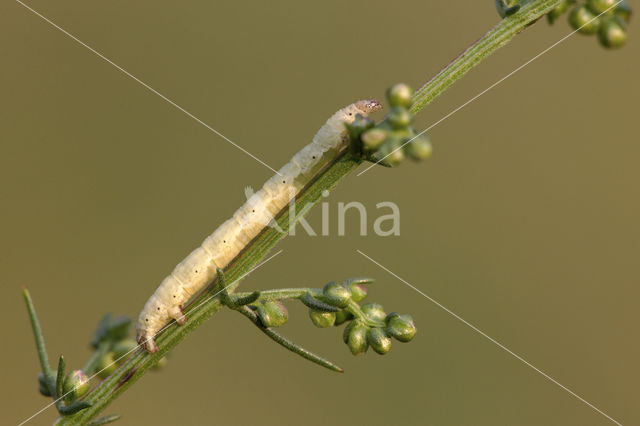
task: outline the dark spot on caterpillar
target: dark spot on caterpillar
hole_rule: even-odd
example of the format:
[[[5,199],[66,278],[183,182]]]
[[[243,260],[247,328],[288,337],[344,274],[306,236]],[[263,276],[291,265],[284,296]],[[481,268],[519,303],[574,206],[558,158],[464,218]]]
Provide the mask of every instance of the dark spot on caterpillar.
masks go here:
[[[149,321],[148,318],[145,318],[145,322],[148,322]]]
[[[252,212],[255,212],[255,209],[253,209]]]
[[[223,240],[223,243],[226,243],[226,240]]]
[[[176,295],[173,295],[173,298],[176,298]]]
[[[284,185],[285,181],[285,180],[283,180],[282,182]]]
[[[157,307],[158,312],[160,309],[160,307]]]
[[[312,159],[316,159],[316,156],[312,156]]]
[[[352,113],[347,114],[350,116],[352,116]]]
[[[195,270],[195,273],[198,273],[198,270]]]

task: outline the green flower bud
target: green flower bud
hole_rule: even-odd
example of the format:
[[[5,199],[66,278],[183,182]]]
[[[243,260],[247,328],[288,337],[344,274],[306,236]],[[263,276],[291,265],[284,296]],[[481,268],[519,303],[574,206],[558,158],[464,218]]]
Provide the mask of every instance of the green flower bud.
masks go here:
[[[610,9],[613,11],[613,8],[619,0],[587,0],[586,4],[589,9],[595,14],[600,14]]]
[[[257,314],[263,326],[267,328],[274,327],[278,327],[284,324],[288,319],[288,312],[284,306],[281,303],[273,301],[263,301],[258,306]]]
[[[364,117],[360,114],[356,114],[355,120],[351,123],[346,123],[346,127],[350,138],[350,140],[354,141],[359,139],[363,132],[374,127],[375,123],[373,120],[366,117]]]
[[[323,290],[323,294],[326,302],[334,306],[341,308],[345,308],[348,304],[351,298],[351,291],[340,284],[335,282],[329,282],[324,286]]]
[[[571,4],[575,2],[575,0],[564,0],[547,14],[547,19],[549,24],[553,24],[560,16],[566,12]]]
[[[354,302],[359,302],[366,298],[368,291],[363,285],[355,283],[352,283],[349,287],[351,291],[352,295],[352,300],[356,301]]]
[[[401,342],[408,342],[413,339],[417,331],[413,319],[410,315],[401,315],[394,312],[388,315],[385,322],[386,322],[387,326],[386,330],[389,335]]]
[[[408,108],[411,106],[412,102],[411,100],[413,91],[408,85],[401,83],[391,86],[387,91],[387,97],[391,106],[398,106]]]
[[[394,129],[400,129],[408,127],[411,123],[412,119],[410,112],[406,108],[399,106],[395,106],[391,108],[387,118]]]
[[[353,315],[348,311],[344,310],[341,310],[336,313],[336,319],[334,325],[338,326],[349,320],[353,319]]]
[[[357,320],[354,320],[347,325],[343,331],[343,340],[345,344],[347,344],[351,330],[355,327],[358,322]]]
[[[42,372],[40,372],[37,377],[38,381],[39,388],[39,392],[44,396],[48,397],[52,396],[50,392],[48,387],[47,382]],[[56,376],[57,374],[57,370],[53,370],[53,375]]]
[[[390,351],[391,345],[391,339],[388,337],[383,329],[375,327],[370,329],[367,334],[367,341],[374,351],[381,355],[385,354]]]
[[[133,339],[129,338],[119,342],[114,345],[113,349],[113,353],[114,359],[116,359],[119,364],[122,364],[133,352],[138,346],[137,342]]]
[[[63,384],[63,394],[66,402],[71,402],[85,395],[89,390],[89,377],[81,370],[74,370],[69,372],[65,378]]]
[[[309,309],[309,315],[311,320],[316,327],[323,328],[330,327],[334,325],[336,320],[336,312],[325,312]]]
[[[115,361],[114,355],[112,352],[108,352],[100,359],[98,363],[97,372],[100,378],[106,378],[117,369],[117,364],[113,361]]]
[[[375,151],[383,142],[387,137],[387,131],[377,128],[373,128],[368,130],[361,135],[361,139],[363,143],[363,147],[367,150],[371,151]]]
[[[109,313],[103,316],[91,341],[91,345],[97,349],[100,343],[106,340],[116,342],[126,338],[129,334],[131,328],[132,322],[131,318],[123,316],[112,319],[112,315]]]
[[[373,157],[382,164],[392,167],[397,165],[401,163],[404,159],[404,153],[399,140],[395,139],[388,139],[379,149]]]
[[[569,15],[569,24],[580,33],[587,34],[593,34],[597,32],[600,26],[600,19],[584,5],[574,8]]]
[[[350,324],[349,331],[347,338],[347,344],[350,350],[353,355],[358,355],[366,352],[368,348],[369,344],[367,338],[367,333],[369,328],[357,321],[355,321]],[[347,330],[345,327],[345,332]]]
[[[422,134],[421,136],[413,140],[404,146],[405,153],[414,161],[419,161],[424,160],[431,156],[432,152],[432,146],[428,137]]]
[[[366,316],[373,321],[382,321],[386,318],[386,314],[383,309],[382,305],[375,303],[369,303],[362,305],[361,309]]]
[[[503,18],[510,16],[516,13],[520,8],[519,0],[497,0],[495,1],[498,14]]]
[[[632,12],[632,10],[630,6],[626,0],[624,0],[620,3],[619,3],[614,12],[616,16],[620,17],[622,19],[626,22],[628,23],[630,19]]]
[[[609,48],[615,48],[623,46],[627,40],[626,26],[622,18],[615,16],[604,20],[598,32],[599,43],[603,46]]]
[[[158,370],[160,370],[165,367],[168,361],[167,357],[165,356],[161,358],[150,368],[157,371]]]

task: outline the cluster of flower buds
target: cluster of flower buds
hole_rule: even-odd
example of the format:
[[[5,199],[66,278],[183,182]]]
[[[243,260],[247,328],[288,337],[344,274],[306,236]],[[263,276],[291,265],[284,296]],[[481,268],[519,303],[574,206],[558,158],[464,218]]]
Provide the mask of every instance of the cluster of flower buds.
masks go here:
[[[386,354],[391,349],[392,337],[401,342],[408,342],[412,340],[417,331],[413,319],[410,315],[402,315],[395,312],[386,315],[382,306],[374,303],[370,303],[362,306],[362,310],[365,315],[365,319],[354,319],[344,328],[343,339],[346,345],[347,344],[353,355],[358,355],[367,351],[369,346],[378,354]]]
[[[627,37],[627,25],[630,19],[631,13],[631,8],[626,0],[587,0],[583,3],[579,3],[575,0],[564,0],[547,15],[549,23],[552,23],[573,6],[568,16],[569,24],[579,32],[583,34],[590,35],[597,34],[600,44],[607,48],[612,48],[619,47],[625,44]]]
[[[386,354],[391,348],[391,336],[402,342],[407,342],[413,339],[417,331],[412,318],[408,315],[402,315],[395,313],[386,314],[382,306],[375,303],[369,303],[359,306],[358,302],[362,301],[367,295],[367,289],[363,286],[374,281],[367,278],[354,278],[339,283],[333,282],[326,284],[322,290],[322,294],[312,298],[310,294],[301,299],[309,308],[309,315],[314,325],[322,328],[340,325],[348,321],[343,334],[343,339],[353,354],[358,355],[365,352],[370,347],[379,354]]]
[[[411,97],[413,92],[410,87],[405,84],[397,84],[387,89],[387,96],[391,109],[387,116],[376,126],[371,119],[357,116],[355,121],[347,127],[351,141],[358,141],[358,153],[362,155],[368,160],[389,167],[396,166],[407,157],[417,161],[423,160],[431,156],[432,148],[429,137],[417,131],[411,126],[412,116],[409,110],[412,103]]]

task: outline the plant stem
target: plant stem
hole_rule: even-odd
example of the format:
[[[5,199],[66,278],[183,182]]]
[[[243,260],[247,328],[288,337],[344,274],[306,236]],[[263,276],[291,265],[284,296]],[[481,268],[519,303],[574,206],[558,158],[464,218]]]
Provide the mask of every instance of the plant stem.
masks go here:
[[[528,1],[521,1],[521,6],[518,12],[503,20],[457,57],[435,76],[413,94],[412,99],[413,103],[410,109],[411,114],[415,115],[469,71],[499,48],[503,46],[516,35],[559,4],[562,0],[538,0]]]
[[[158,352],[151,355],[140,349],[89,394],[85,399],[92,406],[73,415],[62,417],[57,424],[62,425],[86,424],[137,380],[152,366],[207,319],[219,311],[222,305],[218,297],[213,297],[210,289],[201,294],[186,310],[188,321],[182,326],[171,325],[157,337]],[[362,160],[345,150],[296,197],[295,211],[285,208],[277,217],[278,223],[284,233],[268,227],[257,237],[247,245],[242,252],[224,271],[227,282],[233,283],[229,288],[230,294],[239,284],[239,279],[253,269],[281,239],[285,237],[292,225],[322,199],[323,191],[330,190],[361,164]],[[524,0],[519,12],[502,21],[458,57],[413,95],[414,104],[411,110],[413,114],[421,110],[467,72],[529,25],[560,3],[560,0]]]

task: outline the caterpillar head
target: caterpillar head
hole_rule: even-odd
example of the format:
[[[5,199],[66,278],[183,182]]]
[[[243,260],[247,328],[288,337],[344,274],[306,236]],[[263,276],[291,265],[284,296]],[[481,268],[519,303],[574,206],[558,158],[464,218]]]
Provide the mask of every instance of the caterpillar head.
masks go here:
[[[356,108],[364,115],[366,116],[372,113],[381,109],[383,104],[374,99],[370,100],[360,100],[354,104]]]

